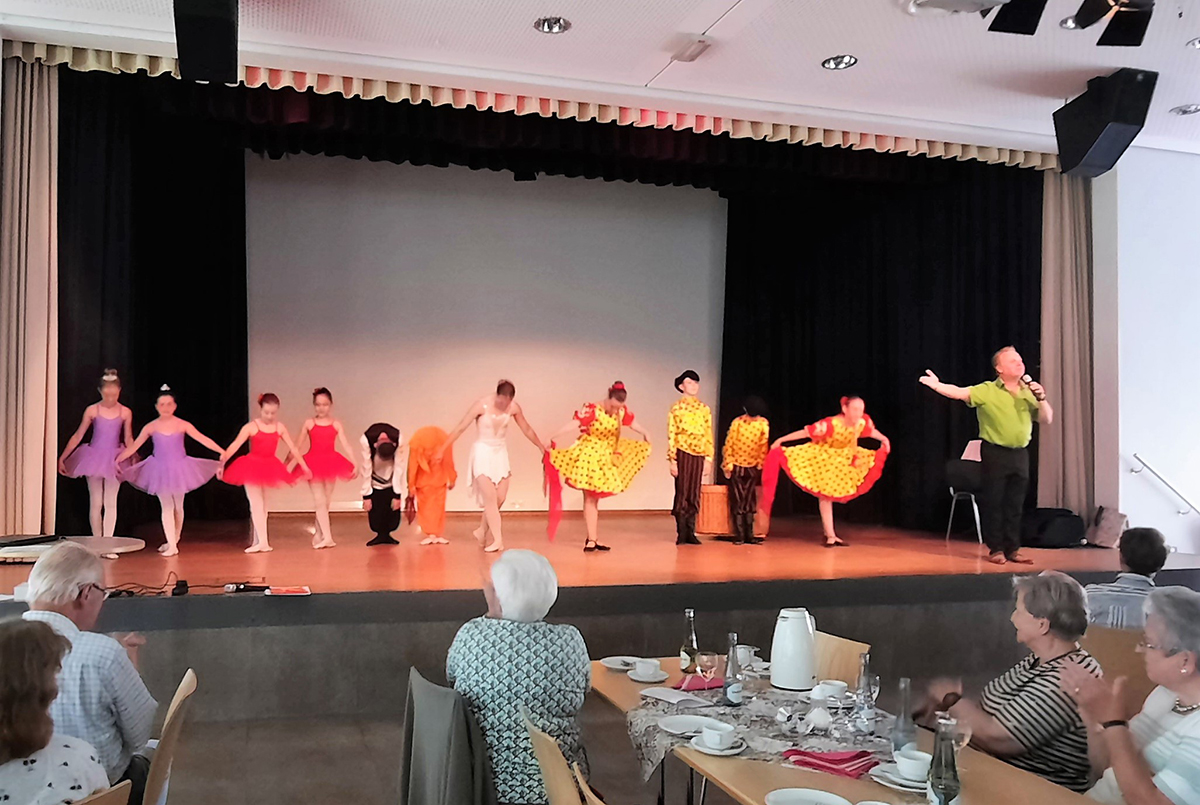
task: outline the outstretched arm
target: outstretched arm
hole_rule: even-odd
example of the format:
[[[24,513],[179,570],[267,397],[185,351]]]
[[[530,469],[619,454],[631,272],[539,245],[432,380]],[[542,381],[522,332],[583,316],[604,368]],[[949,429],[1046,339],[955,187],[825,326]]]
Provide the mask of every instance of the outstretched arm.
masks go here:
[[[445,455],[452,447],[454,443],[470,426],[478,417],[484,413],[483,401],[477,401],[468,411],[456,427],[449,435],[442,449],[442,454]]]
[[[926,370],[925,375],[918,379],[920,383],[929,387],[937,393],[948,398],[962,401],[966,401],[970,399],[970,389],[954,385],[941,382],[935,374],[930,370]]]
[[[95,416],[93,406],[89,406],[85,410],[78,428],[68,441],[61,454],[58,461],[58,472],[66,474],[65,460],[79,444]],[[130,440],[126,440],[127,445]]]
[[[545,453],[547,449],[538,437],[535,431],[529,424],[523,414],[523,411],[514,403],[514,409],[512,413],[512,417],[526,438],[533,444],[538,447],[541,452]]]
[[[124,451],[117,456],[117,464],[127,459],[131,456],[149,439],[155,428],[155,423],[151,422],[144,427],[135,441],[128,445]]]
[[[807,427],[806,428],[791,432],[775,440],[771,445],[771,449],[775,449],[782,446],[784,443],[811,439],[811,435]]]
[[[219,454],[219,460],[223,465],[242,445],[250,436],[252,432],[252,425],[248,423],[241,428],[237,437],[227,450],[222,451],[218,446],[216,450]],[[193,434],[193,438],[209,447],[209,445]],[[189,430],[189,435],[192,435],[191,430]],[[188,428],[192,428],[189,423]]]

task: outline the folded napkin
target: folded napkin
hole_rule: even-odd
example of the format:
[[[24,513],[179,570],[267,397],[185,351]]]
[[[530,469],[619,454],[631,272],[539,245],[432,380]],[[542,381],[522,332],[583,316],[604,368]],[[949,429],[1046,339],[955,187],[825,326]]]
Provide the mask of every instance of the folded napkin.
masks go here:
[[[833,752],[815,752],[794,749],[783,752],[783,757],[796,766],[854,779],[860,778],[880,762],[873,754],[865,750]]]
[[[693,674],[691,675],[686,675],[672,687],[679,690],[690,691],[718,689],[723,688],[723,679],[714,678],[706,681],[703,677]]]

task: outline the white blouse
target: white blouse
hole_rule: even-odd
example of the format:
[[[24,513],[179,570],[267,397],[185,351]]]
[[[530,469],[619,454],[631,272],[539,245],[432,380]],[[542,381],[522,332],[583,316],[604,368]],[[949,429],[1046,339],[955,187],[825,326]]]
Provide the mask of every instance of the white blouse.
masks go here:
[[[1129,729],[1153,776],[1154,785],[1175,805],[1200,805],[1200,710],[1183,716],[1171,711],[1177,697],[1166,688],[1158,687],[1148,697],[1141,711],[1129,722]],[[1088,794],[1090,798],[1109,805],[1124,805],[1125,801],[1112,769],[1108,768]]]
[[[98,761],[93,747],[79,739],[56,734],[47,746],[26,758],[14,759],[0,765],[0,803],[7,805],[67,805],[84,799],[93,793],[110,787],[107,774]]]

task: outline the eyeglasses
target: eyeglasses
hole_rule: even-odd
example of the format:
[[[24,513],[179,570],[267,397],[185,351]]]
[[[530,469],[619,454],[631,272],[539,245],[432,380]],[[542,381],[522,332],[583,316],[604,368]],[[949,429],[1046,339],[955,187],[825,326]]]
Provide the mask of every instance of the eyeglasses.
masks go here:
[[[110,594],[108,590],[101,585],[96,583],[91,583],[82,588],[81,593],[86,590],[91,589],[95,589],[100,592],[104,600],[107,600]]]
[[[1157,650],[1162,652],[1166,656],[1172,656],[1179,653],[1180,649],[1157,645],[1155,645],[1147,642],[1144,636],[1136,645],[1137,650],[1143,652],[1150,650]]]

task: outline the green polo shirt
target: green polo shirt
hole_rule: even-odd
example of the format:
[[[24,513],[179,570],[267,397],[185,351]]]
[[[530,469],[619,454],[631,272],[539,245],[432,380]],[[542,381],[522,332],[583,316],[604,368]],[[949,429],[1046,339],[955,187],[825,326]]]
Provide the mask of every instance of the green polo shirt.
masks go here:
[[[1011,448],[1024,448],[1031,441],[1033,419],[1039,408],[1039,403],[1027,386],[1022,386],[1018,394],[1014,395],[1005,387],[1001,379],[985,382],[969,387],[970,396],[966,403],[977,410],[980,438],[995,445]]]

